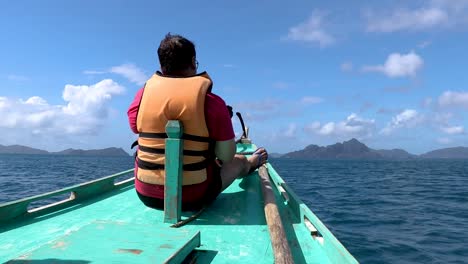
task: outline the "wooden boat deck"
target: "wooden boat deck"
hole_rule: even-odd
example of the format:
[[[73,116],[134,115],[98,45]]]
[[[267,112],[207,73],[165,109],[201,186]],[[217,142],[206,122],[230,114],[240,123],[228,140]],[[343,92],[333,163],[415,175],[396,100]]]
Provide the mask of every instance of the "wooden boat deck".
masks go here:
[[[33,213],[0,224],[0,262],[19,263],[161,263],[172,258],[173,263],[178,263],[191,251],[189,258],[199,263],[273,263],[273,253],[268,229],[265,220],[260,182],[256,172],[244,178],[237,180],[217,198],[215,202],[198,218],[185,226],[178,228],[170,228],[168,224],[163,223],[164,212],[148,208],[141,203],[136,194],[133,184],[129,182],[102,195],[56,210],[46,210],[44,214]],[[358,263],[328,230],[288,188],[270,165],[269,170],[272,180],[279,189],[275,189],[276,199],[295,263]],[[239,146],[239,151],[252,151],[252,146]],[[185,212],[184,216],[189,216],[194,212]]]

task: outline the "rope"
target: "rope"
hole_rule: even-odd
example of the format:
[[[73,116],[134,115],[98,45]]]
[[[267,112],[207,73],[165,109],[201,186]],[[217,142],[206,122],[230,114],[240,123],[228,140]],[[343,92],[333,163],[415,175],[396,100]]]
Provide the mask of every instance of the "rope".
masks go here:
[[[199,217],[204,211],[207,207],[207,205],[204,205],[200,210],[191,216],[186,219],[180,221],[176,223],[169,227],[175,228],[178,228],[183,226],[189,223]]]

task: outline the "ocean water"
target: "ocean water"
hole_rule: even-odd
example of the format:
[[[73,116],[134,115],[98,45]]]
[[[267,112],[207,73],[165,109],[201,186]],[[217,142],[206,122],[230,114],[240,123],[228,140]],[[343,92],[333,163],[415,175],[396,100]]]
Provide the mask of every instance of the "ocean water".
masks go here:
[[[281,159],[272,159],[271,162],[287,183],[361,263],[468,263],[468,161],[456,160],[380,161],[312,161]],[[47,192],[112,174],[131,168],[133,164],[131,157],[89,157],[33,155],[0,155],[0,203]]]
[[[21,155],[17,154],[11,155],[0,154],[0,203],[40,194],[60,189],[77,184],[96,179],[132,168],[133,165],[131,157],[99,157],[77,156],[55,155]],[[45,203],[51,202],[46,200]],[[42,205],[40,203],[35,206]]]
[[[307,161],[279,159],[270,161],[283,178],[354,256],[362,263],[468,263],[468,160],[428,160],[406,161]]]

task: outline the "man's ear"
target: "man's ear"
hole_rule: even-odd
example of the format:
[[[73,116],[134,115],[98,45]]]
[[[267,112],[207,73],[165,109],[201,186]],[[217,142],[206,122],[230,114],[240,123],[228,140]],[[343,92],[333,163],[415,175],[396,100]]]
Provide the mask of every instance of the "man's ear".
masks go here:
[[[197,69],[196,61],[196,57],[194,57],[196,56],[192,57],[192,65],[194,69]]]

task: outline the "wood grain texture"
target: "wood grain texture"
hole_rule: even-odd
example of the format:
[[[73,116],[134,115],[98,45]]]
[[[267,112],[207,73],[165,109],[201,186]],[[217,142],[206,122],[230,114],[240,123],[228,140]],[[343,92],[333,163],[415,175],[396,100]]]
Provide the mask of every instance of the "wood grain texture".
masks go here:
[[[294,264],[290,249],[279,212],[278,207],[276,203],[269,176],[267,168],[264,166],[259,167],[259,173],[261,180],[261,184],[264,201],[264,209],[266,221],[269,229],[271,240],[272,245],[274,253],[274,259],[276,264]]]

